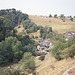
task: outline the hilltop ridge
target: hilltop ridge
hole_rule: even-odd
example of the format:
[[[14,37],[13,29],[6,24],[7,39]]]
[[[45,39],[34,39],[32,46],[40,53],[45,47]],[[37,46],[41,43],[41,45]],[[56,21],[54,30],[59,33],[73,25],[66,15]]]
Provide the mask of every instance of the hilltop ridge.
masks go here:
[[[75,31],[75,17],[72,22],[70,19],[71,18],[65,18],[65,22],[62,22],[64,21],[59,18],[60,17],[56,18],[52,17],[50,18],[46,16],[39,16],[33,15],[29,15],[29,17],[31,20],[33,22],[38,25],[44,26],[48,26],[52,27],[53,31],[60,33],[64,33],[68,31]]]

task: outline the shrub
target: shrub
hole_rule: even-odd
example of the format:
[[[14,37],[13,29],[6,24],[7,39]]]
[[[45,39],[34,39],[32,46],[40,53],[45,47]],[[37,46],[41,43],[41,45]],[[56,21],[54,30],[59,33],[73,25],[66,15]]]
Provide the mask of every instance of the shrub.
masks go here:
[[[45,58],[45,56],[43,55],[39,57],[39,60],[43,61]]]
[[[18,32],[17,29],[14,29],[14,33],[17,33]]]
[[[26,30],[27,33],[30,33],[30,30]]]
[[[56,15],[55,13],[54,18],[57,18],[57,14]]]
[[[32,38],[34,38],[34,35],[31,35]]]
[[[37,39],[38,37],[39,36],[34,37]]]
[[[36,55],[37,56],[41,56],[43,54],[41,52],[37,52]]]
[[[58,60],[61,60],[61,57],[58,55],[57,55],[54,57]]]
[[[73,21],[73,18],[70,18],[71,21]]]
[[[51,51],[47,50],[45,51],[49,52]]]
[[[52,17],[51,13],[49,16],[50,17]]]
[[[21,26],[18,26],[18,28],[21,28]]]

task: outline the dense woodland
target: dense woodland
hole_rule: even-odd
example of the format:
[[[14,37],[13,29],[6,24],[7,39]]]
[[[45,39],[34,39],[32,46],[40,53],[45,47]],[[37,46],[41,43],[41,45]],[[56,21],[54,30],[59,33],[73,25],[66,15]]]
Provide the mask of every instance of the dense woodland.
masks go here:
[[[23,35],[18,35],[16,34],[16,30],[13,28],[24,21],[29,19],[27,14],[22,13],[21,11],[17,11],[16,9],[8,9],[4,10],[0,10],[0,65],[3,64],[11,63],[12,62],[16,62],[20,61],[20,58],[21,60],[25,52],[31,52],[31,56],[34,55],[35,50],[34,52],[33,48],[35,43],[35,41],[31,40],[32,39],[28,36],[30,35],[21,36]],[[33,62],[28,61],[27,63],[30,63],[28,62],[32,63]],[[30,69],[32,68],[28,68],[28,66],[25,68]]]
[[[52,55],[58,60],[59,60],[70,57],[73,58],[75,54],[75,35],[73,36],[73,40],[71,41],[66,42],[64,38],[65,37],[60,37],[60,35],[59,35],[54,32],[53,33],[52,27],[46,27],[48,26],[42,27],[44,26],[38,26],[29,19],[28,15],[21,12],[22,11],[18,11],[15,9],[8,9],[4,10],[0,10],[0,65],[9,63],[14,62],[12,63],[17,62],[18,62],[22,64],[23,62],[24,66],[24,70],[30,73],[33,72],[33,74],[36,67],[35,66],[34,56],[38,55],[40,54],[37,54],[34,50],[34,46],[37,45],[35,41],[30,38],[29,35],[30,33],[37,32],[39,29],[40,31],[40,37],[44,39],[49,38],[53,41],[54,45],[52,49],[51,50]],[[16,33],[17,31],[13,28],[18,25],[20,24],[23,24],[23,26],[25,29],[27,33],[28,34],[23,36],[21,35],[17,35]],[[11,72],[4,72],[8,74],[6,75],[20,75],[20,72],[18,71],[15,71]],[[43,60],[44,60],[44,56],[43,56],[41,57],[39,58]],[[54,16],[57,17],[57,15]],[[37,36],[36,38],[38,38]],[[3,75],[5,75],[4,73]]]

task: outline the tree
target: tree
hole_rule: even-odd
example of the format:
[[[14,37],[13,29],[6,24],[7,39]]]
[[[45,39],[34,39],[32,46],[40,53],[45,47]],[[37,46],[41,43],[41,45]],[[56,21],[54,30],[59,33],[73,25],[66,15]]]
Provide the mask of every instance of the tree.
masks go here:
[[[51,51],[52,55],[58,60],[61,60],[62,58],[61,56],[62,52],[63,48],[64,49],[63,43],[59,41],[56,41],[54,44],[54,46]]]
[[[26,30],[27,33],[31,33],[29,29]]]
[[[45,56],[43,55],[39,57],[39,60],[43,61],[45,58]]]
[[[0,18],[0,43],[3,39],[4,41],[4,33],[5,35],[4,28],[4,19]]]
[[[55,13],[54,18],[57,18],[57,14],[56,15]]]
[[[40,33],[43,33],[43,27],[40,27]]]
[[[50,27],[46,26],[43,28],[43,32],[46,33],[48,32],[48,28]]]
[[[34,38],[34,35],[31,35],[32,38]]]
[[[61,13],[60,18],[64,18],[65,17],[63,13],[62,15]]]
[[[17,29],[13,29],[13,35],[15,38],[17,31]]]
[[[24,54],[21,60],[20,61],[21,64],[24,65],[23,67],[25,71],[30,72],[34,72],[35,68],[35,65],[34,56],[31,56],[33,55],[29,52],[28,52],[24,53]]]
[[[73,43],[75,43],[75,35],[73,35]]]
[[[69,17],[70,18],[72,18],[71,14]]]
[[[52,17],[51,13],[49,16],[50,17]]]
[[[5,10],[0,10],[0,15],[4,17],[2,18],[0,18],[0,41],[5,40],[5,38],[9,37],[10,36],[17,36],[15,34],[14,27],[21,23],[23,21],[27,19],[28,19],[28,15],[26,14],[21,13],[23,12],[17,11],[15,10],[17,9],[7,9]],[[12,30],[13,32],[14,33],[11,32]]]
[[[49,27],[49,28],[48,32],[52,32],[52,27]]]
[[[71,16],[70,20],[73,21],[73,18]]]
[[[21,41],[23,48],[26,44],[27,45],[31,44],[34,45],[35,41],[31,40],[29,36],[30,35],[21,36],[23,35],[18,35],[17,37],[19,41]]]
[[[14,37],[9,37],[5,39],[5,41],[0,42],[0,64],[3,64],[9,62],[14,62],[19,61],[22,57],[23,54],[22,49],[22,45],[20,41],[18,41],[18,39]]]
[[[28,45],[24,46],[23,48],[23,52],[30,52],[34,55],[35,52],[33,48],[35,47],[31,44]]]
[[[69,48],[68,53],[70,58],[71,56],[71,58],[75,56],[75,44],[74,44]]]
[[[38,37],[39,36],[34,37],[37,39]]]

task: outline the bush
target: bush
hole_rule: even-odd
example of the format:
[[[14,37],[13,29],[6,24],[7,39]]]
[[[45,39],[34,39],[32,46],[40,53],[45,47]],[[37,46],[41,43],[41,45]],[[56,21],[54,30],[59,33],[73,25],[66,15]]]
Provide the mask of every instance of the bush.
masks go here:
[[[30,30],[26,30],[27,33],[30,33]]]
[[[73,18],[70,18],[71,21],[73,21]]]
[[[49,52],[51,51],[47,50],[45,51]]]
[[[25,52],[22,58],[19,63],[21,64],[24,63],[23,66],[23,68],[26,72],[31,73],[35,71],[35,61],[34,56],[31,55],[33,54],[29,52]]]
[[[18,26],[18,28],[21,28],[21,26]]]
[[[43,36],[41,32],[40,37],[41,38]]]
[[[34,38],[34,35],[31,35],[32,38]]]
[[[41,52],[37,52],[36,55],[37,56],[41,56],[43,54]]]
[[[39,36],[34,37],[37,39],[38,37]]]
[[[43,61],[45,58],[45,56],[43,55],[39,57],[39,60]]]
[[[50,17],[52,17],[51,13],[49,16]]]
[[[75,44],[74,44],[69,48],[68,53],[69,57],[71,57],[71,58],[75,56]]]
[[[61,60],[61,57],[58,55],[57,55],[54,57],[58,60]]]
[[[18,29],[13,29],[15,30],[15,33],[19,32],[16,30]]]
[[[56,15],[55,13],[54,18],[57,18],[57,14]]]

